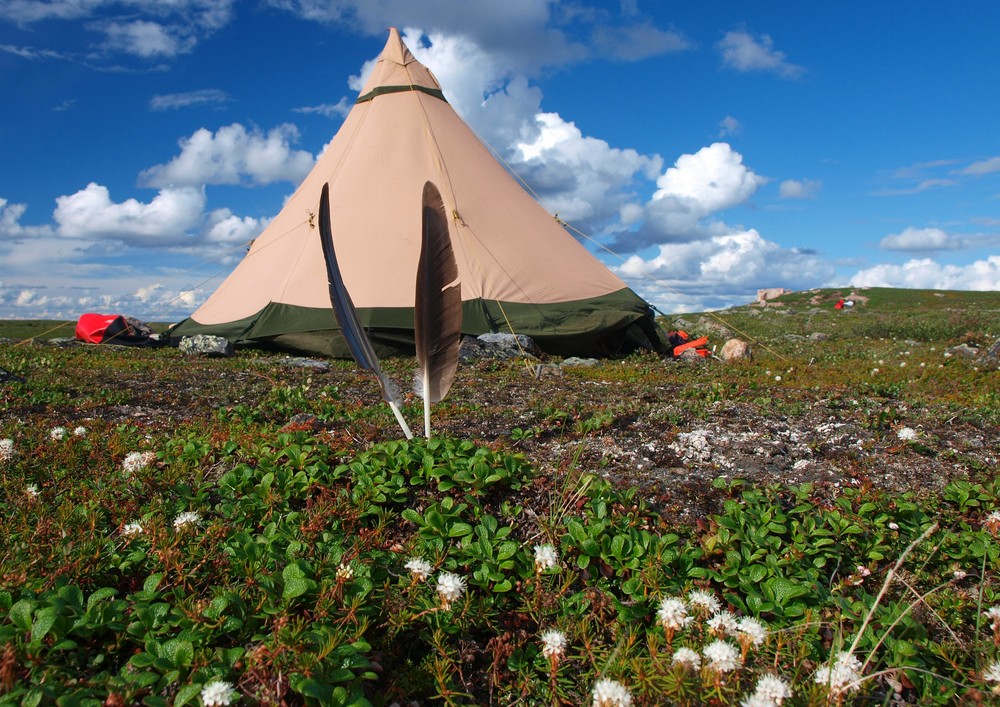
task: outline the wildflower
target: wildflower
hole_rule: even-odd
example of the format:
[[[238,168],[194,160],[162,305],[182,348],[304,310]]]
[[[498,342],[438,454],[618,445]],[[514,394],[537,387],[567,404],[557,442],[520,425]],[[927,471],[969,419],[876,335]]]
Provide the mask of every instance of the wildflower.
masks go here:
[[[593,703],[593,707],[627,707],[632,704],[632,697],[628,690],[620,683],[614,680],[606,679],[601,679],[594,686],[592,691]]]
[[[554,546],[550,544],[544,544],[534,546],[535,562],[535,567],[537,572],[541,572],[547,569],[556,567],[558,564],[558,555]]]
[[[567,643],[566,635],[557,629],[551,629],[542,633],[540,637],[542,644],[542,655],[551,660],[556,661],[564,654]]]
[[[0,440],[0,461],[8,461],[16,455],[16,451],[14,445],[14,440],[7,438]]]
[[[73,435],[78,437],[82,437],[86,436],[87,432],[87,427],[79,426],[73,429]]]
[[[125,472],[129,474],[133,474],[148,466],[155,458],[155,453],[151,452],[131,452],[126,455],[122,465]]]
[[[740,707],[774,707],[775,702],[755,693],[753,693],[748,697],[740,701]]]
[[[721,607],[719,600],[712,593],[701,590],[692,590],[688,596],[688,604],[697,612],[704,615],[708,615],[716,613]]]
[[[66,437],[67,431],[65,427],[58,426],[51,429],[49,433],[50,439],[54,441],[61,441]]]
[[[900,362],[899,366],[902,367],[906,367],[906,365],[907,365],[905,361],[901,362]]]
[[[897,436],[900,440],[907,441],[913,440],[917,438],[917,432],[913,429],[909,427],[903,427],[897,431]]]
[[[878,374],[880,369],[876,367],[877,368],[873,368],[871,372],[872,375],[876,375]]]
[[[663,626],[665,630],[670,631],[679,630],[688,624],[692,619],[687,613],[687,608],[683,600],[672,597],[665,597],[660,603],[657,613],[658,620]]]
[[[1000,683],[1000,661],[993,661],[984,672],[983,678],[985,682],[995,682]],[[992,688],[992,692],[1000,694],[1000,684]]]
[[[820,667],[814,675],[814,681],[819,684],[828,686],[833,694],[839,694],[847,690],[857,691],[860,687],[860,670],[862,666],[861,662],[848,651],[843,651],[834,659]]]
[[[137,534],[141,534],[143,531],[141,524],[137,522],[128,522],[122,529],[121,534],[124,536],[129,537]]]
[[[985,615],[991,622],[991,628],[994,633],[994,639],[997,644],[1000,645],[1000,605],[995,605],[986,610]]]
[[[792,696],[792,691],[789,685],[781,678],[771,673],[766,673],[758,681],[755,691],[754,696],[764,701],[760,704],[781,705],[784,700]]]
[[[773,378],[776,382],[780,382],[782,379],[783,378],[779,375],[777,375]]]
[[[416,581],[422,581],[428,578],[432,569],[431,565],[426,561],[420,558],[410,558],[405,565],[405,568],[410,571],[412,578]]]
[[[959,569],[953,570],[953,577],[957,580],[961,580],[967,577],[968,573],[966,571]]]
[[[711,632],[717,636],[721,637],[729,635],[735,635],[737,631],[737,623],[735,615],[731,612],[727,610],[722,610],[712,616],[707,622],[707,626]]]
[[[989,532],[996,535],[998,530],[1000,530],[1000,511],[995,510],[990,512],[983,521],[983,527]],[[0,458],[4,458],[2,454],[0,454]]]
[[[890,530],[898,530],[899,528],[898,524],[894,522],[890,522],[887,526]]]
[[[857,565],[856,570],[852,584],[856,586],[863,584],[865,578],[871,575],[871,570],[866,567],[861,565]]]
[[[201,516],[196,512],[190,511],[186,511],[177,515],[173,521],[173,525],[175,529],[179,530],[188,525],[198,525],[201,521]]]
[[[40,493],[37,484],[29,484],[25,490],[26,494],[32,497],[37,497]]]
[[[742,661],[736,648],[731,643],[721,640],[716,640],[702,648],[702,654],[706,660],[706,667],[711,670],[717,673],[723,673],[735,670],[741,665]]]
[[[700,668],[701,662],[701,656],[695,651],[687,647],[681,647],[676,650],[672,658],[672,663],[677,664],[692,670],[696,670]]]
[[[201,692],[201,699],[205,707],[210,707],[218,705],[228,706],[239,697],[239,696],[232,684],[221,680],[214,680],[204,686]]]
[[[442,601],[444,608],[449,608],[452,602],[458,600],[463,594],[465,590],[465,579],[455,574],[447,572],[443,572],[439,574],[437,582],[437,591]]]
[[[766,627],[758,619],[751,617],[743,617],[737,622],[736,629],[736,635],[745,655],[747,649],[751,646],[758,646],[764,643],[768,633]]]
[[[349,564],[340,563],[336,571],[336,579],[339,581],[350,581],[354,576],[354,568]]]

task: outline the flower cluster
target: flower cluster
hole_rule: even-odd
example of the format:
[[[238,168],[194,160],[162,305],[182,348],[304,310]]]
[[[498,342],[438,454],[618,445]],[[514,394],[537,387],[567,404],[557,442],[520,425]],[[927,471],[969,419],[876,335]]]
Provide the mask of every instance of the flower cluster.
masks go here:
[[[130,537],[134,535],[141,534],[143,531],[141,524],[137,522],[129,522],[121,529],[121,534],[126,537]]]
[[[5,439],[0,439],[0,461],[10,461],[16,454],[16,452],[13,439],[7,438]]]
[[[758,681],[754,693],[740,703],[742,707],[780,707],[784,701],[792,696],[792,690],[786,682],[774,674],[769,673],[762,676]]]
[[[190,525],[197,526],[201,521],[201,517],[199,513],[192,511],[185,511],[176,516],[173,522],[173,527],[178,530],[180,530]]]
[[[52,441],[60,441],[66,438],[67,432],[66,427],[58,426],[51,429],[49,433],[49,436]]]
[[[673,632],[682,629],[692,621],[693,617],[689,616],[687,611],[687,607],[683,600],[672,597],[665,597],[660,603],[657,613],[657,618],[669,635]]]
[[[860,689],[860,683],[862,663],[850,651],[843,651],[828,663],[820,667],[814,675],[814,680],[817,684],[826,685],[834,695],[838,695],[848,690],[856,691]]]
[[[432,570],[431,565],[426,561],[420,558],[410,558],[404,565],[406,569],[410,571],[412,578],[416,581],[423,581],[428,578]]]
[[[534,546],[535,567],[537,572],[542,572],[548,569],[558,566],[558,555],[554,546],[550,544],[544,544]]]
[[[567,641],[565,634],[558,630],[554,629],[549,629],[541,634],[540,638],[542,645],[542,655],[547,658],[554,661],[558,660],[565,652]]]
[[[596,682],[592,691],[593,707],[627,707],[632,704],[632,697],[628,690],[620,683],[614,680],[608,679],[602,679]]]
[[[702,650],[702,654],[705,659],[705,667],[716,673],[724,673],[734,671],[742,665],[742,660],[738,649],[727,641],[717,639],[705,646]]]
[[[465,591],[465,579],[458,575],[448,572],[443,572],[438,575],[437,586],[437,591],[444,608],[450,608],[452,602],[456,601],[461,598]]]
[[[125,458],[122,465],[125,472],[129,474],[133,474],[145,468],[155,460],[156,456],[154,452],[130,452]]]
[[[227,706],[240,697],[231,683],[220,680],[215,680],[205,685],[200,694],[202,702],[206,707],[220,706]]]

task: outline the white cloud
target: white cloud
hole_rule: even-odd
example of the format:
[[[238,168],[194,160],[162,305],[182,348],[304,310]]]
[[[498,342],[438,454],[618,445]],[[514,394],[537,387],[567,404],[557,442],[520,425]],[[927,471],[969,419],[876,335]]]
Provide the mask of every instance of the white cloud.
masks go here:
[[[804,72],[803,68],[787,61],[784,53],[774,49],[772,37],[765,35],[756,37],[744,30],[727,32],[717,46],[722,55],[724,65],[739,72],[762,71],[772,72],[784,77],[793,78],[801,76]]]
[[[679,32],[662,30],[648,23],[641,23],[623,26],[597,25],[593,35],[593,43],[605,53],[624,61],[635,61],[669,52],[678,52],[691,48],[692,43]]]
[[[781,198],[790,199],[810,199],[816,197],[822,185],[821,181],[817,180],[793,180],[789,179],[782,182],[779,187],[779,193]]]
[[[149,106],[152,111],[164,111],[198,105],[214,104],[221,105],[231,100],[225,91],[218,89],[205,89],[187,92],[154,96],[150,101]]]
[[[992,173],[1000,171],[1000,156],[996,156],[991,158],[975,162],[960,171],[959,174],[968,175],[979,177]]]
[[[48,226],[22,226],[20,220],[28,208],[25,204],[10,204],[7,199],[0,198],[0,243],[5,239],[18,239],[28,236],[51,235],[52,229]]]
[[[638,255],[631,256],[620,266],[613,268],[631,286],[659,307],[680,295],[690,301],[710,302],[717,307],[743,303],[753,300],[757,289],[769,287],[807,288],[827,281],[834,275],[832,266],[816,255],[782,247],[765,239],[754,229],[738,230],[692,242],[661,244],[655,256],[645,259]]]
[[[131,198],[119,204],[112,202],[108,188],[91,182],[86,188],[74,194],[56,198],[57,205],[53,215],[60,236],[82,239],[117,239],[131,245],[144,246],[164,246],[180,244],[188,240],[188,231],[199,225],[206,201],[203,190],[193,187],[171,188],[163,189],[148,205]]]
[[[882,264],[859,271],[850,280],[849,285],[857,287],[892,287],[926,289],[959,290],[978,290],[983,291],[1000,290],[1000,256],[992,255],[983,260],[979,260],[967,265],[958,265],[942,264],[929,258],[911,260],[901,265],[891,264]]]
[[[957,239],[950,237],[944,230],[937,228],[919,228],[909,227],[897,234],[891,234],[883,238],[879,243],[879,247],[884,250],[910,252],[920,252],[957,249],[961,247],[961,243]]]
[[[314,106],[305,106],[292,109],[295,112],[305,114],[316,114],[328,117],[339,116],[346,117],[355,104],[346,97],[342,97],[336,104],[321,104]]]
[[[740,121],[732,116],[726,116],[720,123],[719,137],[721,138],[738,135],[742,132],[742,125]]]
[[[284,180],[297,185],[313,167],[314,159],[308,152],[292,149],[291,144],[298,140],[298,129],[290,124],[280,125],[264,135],[259,129],[249,132],[239,123],[218,129],[216,134],[202,127],[186,139],[180,141],[181,153],[167,164],[155,166],[144,171],[140,176],[140,183],[145,186],[159,187],[174,186],[197,186],[209,184],[253,184],[262,185]]]
[[[126,23],[113,22],[104,26],[103,30],[105,34],[108,48],[144,58],[161,57],[172,57],[190,51],[197,42],[192,38],[177,36],[176,30],[160,23],[142,20],[138,20]]]

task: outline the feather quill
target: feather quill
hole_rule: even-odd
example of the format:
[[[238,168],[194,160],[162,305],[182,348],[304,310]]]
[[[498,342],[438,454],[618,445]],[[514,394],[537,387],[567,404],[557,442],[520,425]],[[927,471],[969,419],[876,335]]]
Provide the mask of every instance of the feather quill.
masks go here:
[[[414,330],[418,367],[416,391],[422,395],[424,402],[425,436],[430,438],[430,405],[444,399],[454,380],[458,364],[458,356],[461,339],[462,313],[461,286],[458,280],[458,269],[449,233],[447,216],[440,192],[433,183],[429,182],[424,185],[422,200],[422,244],[416,279]]]
[[[379,361],[369,338],[358,317],[356,309],[343,280],[334,246],[330,213],[329,184],[324,184],[321,195],[319,211],[320,235],[328,277],[330,299],[335,315],[352,356],[361,368],[372,371],[377,377],[383,398],[390,406],[407,439],[412,439],[412,433],[400,411],[401,394],[397,385],[382,372]]]

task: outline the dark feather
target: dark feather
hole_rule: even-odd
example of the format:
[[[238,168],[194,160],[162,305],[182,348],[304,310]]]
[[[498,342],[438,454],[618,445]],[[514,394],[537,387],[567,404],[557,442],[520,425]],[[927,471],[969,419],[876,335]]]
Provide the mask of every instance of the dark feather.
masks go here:
[[[458,269],[449,234],[448,220],[441,195],[434,184],[427,182],[424,187],[422,205],[422,245],[417,274],[414,321],[416,351],[419,369],[419,392],[425,397],[425,414],[429,403],[439,402],[446,396],[454,380],[458,364],[458,353],[461,341],[462,312],[461,287],[458,281]]]
[[[399,415],[397,406],[401,404],[401,395],[398,386],[381,371],[378,359],[370,340],[358,317],[354,304],[344,283],[334,247],[330,213],[329,184],[323,184],[319,209],[319,221],[321,242],[327,269],[330,297],[335,315],[352,356],[360,367],[376,373],[384,400],[391,405],[408,439],[411,435],[409,429]]]

